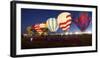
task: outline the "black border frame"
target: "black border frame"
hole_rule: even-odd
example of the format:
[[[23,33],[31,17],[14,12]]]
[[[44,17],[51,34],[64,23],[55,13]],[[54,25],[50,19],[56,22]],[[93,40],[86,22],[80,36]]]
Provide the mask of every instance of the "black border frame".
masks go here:
[[[11,39],[9,40],[11,41],[10,44],[11,45],[10,48],[10,56],[13,57],[20,57],[33,56],[38,56],[49,55],[53,55],[64,54],[68,54],[79,53],[83,53],[96,52],[98,51],[98,48],[97,45],[98,47],[97,43],[98,45],[97,40],[98,42],[97,37],[98,37],[97,32],[98,32],[97,25],[98,24],[97,21],[98,23],[97,16],[98,18],[97,14],[98,16],[97,12],[98,14],[97,10],[98,12],[98,7],[97,6],[89,5],[83,5],[71,4],[67,4],[53,3],[49,3],[45,2],[47,3],[41,2],[33,2],[29,1],[31,2],[27,1],[28,2],[24,1],[11,1],[10,6],[10,13],[11,11],[10,16],[10,20],[11,18],[10,23],[11,23],[10,26],[10,33],[11,31],[10,35]],[[95,46],[96,50],[82,51],[69,52],[65,52],[51,53],[46,53],[38,54],[34,54],[20,55],[16,55],[16,4],[20,4],[18,3],[23,4],[34,4],[47,5],[51,5],[64,6],[69,6],[78,7],[82,7],[95,8],[96,10],[96,14],[95,12],[96,18],[96,31],[95,29],[96,35],[96,44],[95,42],[96,46],[96,48]]]

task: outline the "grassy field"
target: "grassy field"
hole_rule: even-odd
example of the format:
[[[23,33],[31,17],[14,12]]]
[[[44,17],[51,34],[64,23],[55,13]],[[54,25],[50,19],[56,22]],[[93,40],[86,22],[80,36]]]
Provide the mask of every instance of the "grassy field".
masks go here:
[[[21,48],[24,49],[28,49],[41,48],[47,48],[60,47],[73,47],[86,46],[91,46],[92,44],[92,34],[82,34],[80,35],[61,35],[63,36],[59,35],[54,35],[40,36],[35,36],[31,37],[34,39],[31,40],[30,38],[26,37],[22,37],[21,42]]]

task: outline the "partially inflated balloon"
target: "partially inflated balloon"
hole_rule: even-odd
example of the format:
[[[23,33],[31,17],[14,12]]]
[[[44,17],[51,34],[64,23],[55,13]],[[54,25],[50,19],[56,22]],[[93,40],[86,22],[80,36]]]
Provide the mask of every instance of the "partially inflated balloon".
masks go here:
[[[34,28],[40,35],[44,32],[43,31],[40,27],[40,24],[35,24],[34,27]]]
[[[47,28],[46,23],[42,23],[38,26],[40,26],[40,28],[46,28],[46,26]]]

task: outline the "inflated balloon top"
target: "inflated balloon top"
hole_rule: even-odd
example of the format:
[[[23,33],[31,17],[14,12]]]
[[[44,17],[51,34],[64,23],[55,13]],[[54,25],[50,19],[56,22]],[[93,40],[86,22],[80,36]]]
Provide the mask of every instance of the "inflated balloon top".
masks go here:
[[[58,23],[60,28],[64,31],[68,31],[70,27],[72,21],[71,14],[72,13],[67,12],[63,12],[59,14],[57,18]]]
[[[90,15],[86,12],[84,12],[80,13],[80,16],[76,19],[74,21],[78,27],[81,31],[85,31],[88,27],[90,23],[91,19],[89,16]]]
[[[54,18],[49,18],[46,23],[48,28],[51,32],[56,32],[58,29],[58,24],[56,19]]]

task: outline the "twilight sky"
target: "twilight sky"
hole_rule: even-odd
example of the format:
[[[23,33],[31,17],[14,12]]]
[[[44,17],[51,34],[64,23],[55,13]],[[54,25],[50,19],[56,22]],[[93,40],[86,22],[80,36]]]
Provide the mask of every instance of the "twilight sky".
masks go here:
[[[48,18],[57,18],[58,15],[63,12],[67,12],[71,13],[72,18],[72,23],[69,31],[67,32],[73,32],[80,31],[80,30],[77,26],[73,21],[73,20],[77,19],[80,15],[80,13],[83,11],[77,11],[63,10],[51,10],[37,9],[28,9],[22,8],[21,11],[21,31],[22,33],[26,31],[26,27],[32,25],[40,23],[46,22]],[[92,23],[91,21],[87,29],[85,30],[87,31],[91,31],[92,33]],[[89,16],[91,19],[92,22],[92,12],[87,12]],[[56,31],[59,32],[63,32],[60,28]]]

